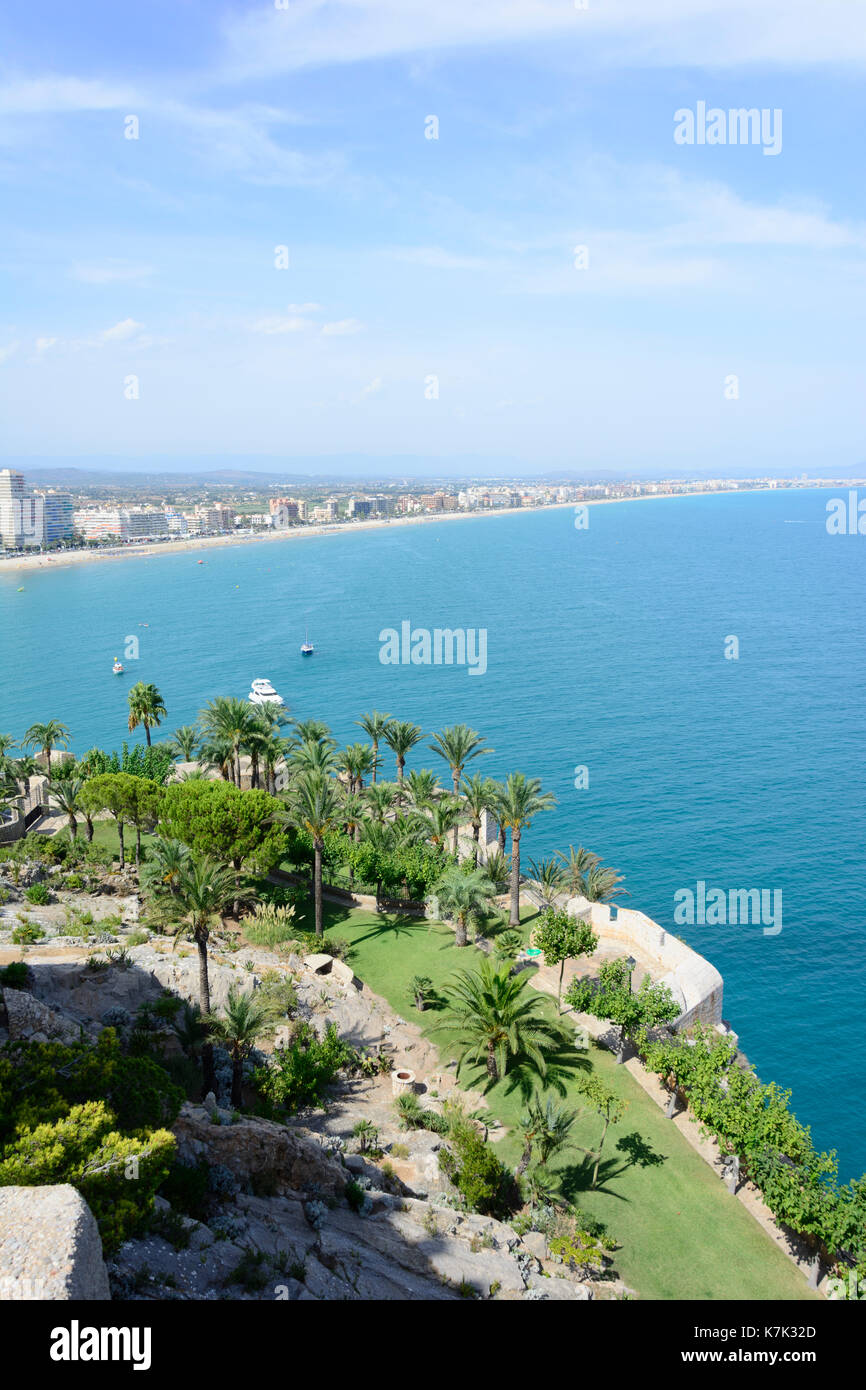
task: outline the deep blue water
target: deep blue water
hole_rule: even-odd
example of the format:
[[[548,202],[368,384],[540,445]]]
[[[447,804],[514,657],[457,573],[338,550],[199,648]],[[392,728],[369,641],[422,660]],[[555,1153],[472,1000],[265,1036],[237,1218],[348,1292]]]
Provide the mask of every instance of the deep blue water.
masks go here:
[[[725,978],[725,1014],[761,1075],[793,1088],[793,1105],[823,1147],[837,1147],[845,1179],[866,1169],[866,1114],[861,1104],[866,890],[863,873],[866,658],[866,537],[829,537],[824,526],[827,491],[804,490],[632,502],[591,508],[589,530],[575,531],[571,509],[325,536],[24,574],[0,572],[0,729],[19,737],[32,721],[58,717],[74,731],[74,749],[117,746],[126,734],[126,689],[135,678],[156,682],[166,699],[171,727],[191,721],[204,702],[220,692],[246,696],[252,676],[270,676],[297,717],[324,717],[340,738],[361,737],[351,721],[373,706],[432,728],[467,721],[486,735],[497,752],[479,765],[496,776],[515,768],[540,776],[559,802],[525,837],[529,854],[583,842],[624,873],[631,896],[623,900],[676,931],[716,964]],[[490,666],[482,678],[456,667],[380,665],[378,633],[406,619],[416,627],[487,628]],[[714,886],[782,889],[783,931],[766,937],[759,926],[673,926],[674,892],[701,879]],[[110,666],[129,633],[140,638],[140,659],[115,679]],[[575,791],[572,772],[578,763],[589,767],[590,788]],[[318,648],[311,661],[298,655],[306,625]],[[408,766],[435,766],[439,760],[420,747]],[[739,660],[724,659],[724,641],[739,637]]]

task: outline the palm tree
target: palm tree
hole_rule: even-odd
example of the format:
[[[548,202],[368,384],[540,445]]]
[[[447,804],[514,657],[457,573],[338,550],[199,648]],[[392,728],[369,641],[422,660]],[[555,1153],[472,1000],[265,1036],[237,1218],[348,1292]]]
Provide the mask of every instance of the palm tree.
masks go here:
[[[483,865],[484,871],[494,885],[497,894],[504,892],[509,887],[510,873],[507,857],[497,848],[488,855]]]
[[[538,1149],[540,1163],[545,1166],[553,1156],[567,1147],[571,1147],[569,1136],[577,1117],[577,1112],[558,1107],[549,1099],[543,1104],[540,1094],[536,1091],[519,1121],[519,1126],[524,1142],[524,1149],[515,1174],[521,1177],[530,1163],[534,1146]]]
[[[505,1075],[510,1059],[522,1056],[529,1060],[543,1078],[546,1074],[545,1051],[562,1042],[566,1035],[561,1026],[544,1016],[545,1003],[538,993],[528,989],[529,977],[527,973],[512,975],[508,963],[498,970],[485,958],[477,970],[460,970],[445,995],[450,1017],[430,1031],[446,1033],[459,1049],[457,1073],[465,1060],[477,1062],[485,1061],[489,1084],[493,1084]]]
[[[496,821],[498,834],[498,844],[500,852],[504,855],[505,853],[507,836],[503,818],[502,800],[505,789],[504,784],[491,779],[491,799],[490,810]]]
[[[291,791],[289,804],[291,817],[312,836],[314,849],[314,895],[315,931],[318,938],[323,936],[322,869],[322,856],[324,848],[324,836],[339,823],[341,808],[339,794],[335,783],[322,772],[303,772],[297,779]]]
[[[396,761],[398,783],[402,784],[406,757],[408,753],[423,738],[423,732],[419,726],[405,721],[392,720],[387,725],[383,732],[384,739],[395,755]]]
[[[567,854],[557,850],[557,857],[562,861],[564,877],[564,889],[572,896],[577,895],[584,896],[584,891],[586,884],[586,874],[601,862],[599,856],[581,846],[576,849],[573,845],[569,845]]]
[[[442,796],[433,805],[427,817],[428,827],[428,837],[437,848],[445,849],[448,836],[452,834],[459,821],[460,803],[456,798],[449,796]]]
[[[460,790],[465,808],[470,816],[474,846],[474,865],[478,867],[480,830],[482,817],[485,811],[490,811],[495,804],[498,784],[476,772],[470,777],[463,780]]]
[[[291,740],[288,745],[288,757],[291,769],[297,773],[316,773],[325,776],[331,773],[336,764],[335,745],[333,740],[304,739],[300,741]]]
[[[218,770],[222,779],[226,781],[234,781],[234,745],[230,738],[218,735],[214,735],[201,744],[199,751],[200,768],[207,770],[212,769]]]
[[[232,1068],[231,1103],[238,1111],[242,1105],[243,1064],[252,1049],[261,1038],[271,1030],[276,1016],[272,1008],[260,1002],[253,993],[242,991],[234,984],[229,990],[224,1013],[211,1013],[206,1016],[205,1021],[213,1034],[223,1042],[231,1054]]]
[[[366,804],[373,820],[380,824],[384,822],[394,805],[397,798],[398,790],[395,784],[388,782],[380,782],[367,788],[363,795],[363,800]]]
[[[371,742],[373,750],[374,760],[372,772],[372,780],[375,784],[378,765],[378,749],[380,741],[384,739],[386,730],[389,724],[391,716],[374,710],[356,722],[364,731]]]
[[[320,742],[329,741],[333,746],[334,742],[329,726],[322,721],[312,719],[305,721],[293,721],[296,740],[302,743],[307,742]]]
[[[414,807],[420,810],[430,809],[434,804],[442,786],[433,770],[423,769],[419,771],[412,770],[406,776],[411,802]]]
[[[22,747],[32,747],[37,748],[46,756],[48,777],[51,778],[51,753],[54,748],[67,748],[70,735],[69,729],[63,724],[56,720],[50,720],[44,723],[34,723],[26,732],[22,741]]]
[[[546,858],[539,861],[529,860],[529,877],[545,906],[552,906],[559,894],[563,891],[566,881],[566,871],[561,863],[555,858]]]
[[[77,835],[77,814],[85,814],[81,798],[81,792],[84,785],[83,779],[54,779],[49,785],[49,798],[67,818],[70,840],[74,841]],[[91,820],[88,839],[92,839],[92,822]]]
[[[613,868],[597,864],[586,873],[583,894],[589,902],[608,902],[613,898],[628,892],[618,885],[623,882],[623,876]]]
[[[364,785],[364,777],[369,775],[373,772],[375,765],[375,756],[371,745],[360,743],[355,743],[347,746],[338,756],[337,765],[349,778],[349,792],[363,791]]]
[[[469,923],[483,920],[488,913],[495,890],[490,881],[482,871],[476,870],[466,874],[459,866],[454,865],[444,873],[435,886],[433,894],[441,914],[455,923],[455,945],[464,948],[468,943],[467,930]]]
[[[199,717],[201,726],[206,735],[223,746],[227,743],[231,748],[232,779],[239,787],[241,783],[240,762],[240,749],[256,726],[257,708],[248,701],[231,697],[217,697],[204,708]]]
[[[142,884],[153,892],[159,894],[166,894],[176,898],[179,894],[180,884],[189,868],[191,859],[191,850],[181,840],[159,837],[153,840],[148,849],[147,859],[142,867],[141,878]]]
[[[199,964],[199,1004],[202,1016],[210,1015],[210,997],[208,967],[208,943],[211,925],[229,909],[237,894],[235,876],[231,870],[209,859],[191,856],[178,878],[177,890],[182,916],[176,942],[182,934],[191,935],[197,947]],[[208,1041],[202,1049],[203,1077],[203,1095],[215,1089],[215,1081],[212,1046]]]
[[[260,754],[261,760],[265,775],[265,789],[273,796],[276,792],[276,764],[285,757],[286,745],[285,740],[276,731],[276,727],[272,727],[265,730],[262,735]]]
[[[533,817],[540,812],[551,808],[556,803],[552,793],[542,793],[540,779],[527,777],[520,772],[509,774],[499,801],[499,809],[503,826],[510,828],[512,836],[511,863],[511,896],[509,926],[520,926],[520,843],[522,831],[530,826]]]
[[[185,762],[190,762],[194,760],[195,753],[199,744],[200,732],[196,724],[182,726],[175,730],[168,746],[173,756]]]
[[[128,728],[131,733],[141,724],[145,729],[147,746],[151,745],[150,727],[159,726],[166,713],[166,707],[162,696],[155,685],[151,683],[137,682],[128,692],[129,713]]]
[[[430,748],[448,763],[452,776],[452,787],[455,798],[459,795],[460,783],[465,763],[483,754],[492,753],[492,749],[483,747],[485,739],[474,730],[463,724],[448,727],[433,735]],[[458,826],[454,824],[452,853],[457,854],[458,840]]]

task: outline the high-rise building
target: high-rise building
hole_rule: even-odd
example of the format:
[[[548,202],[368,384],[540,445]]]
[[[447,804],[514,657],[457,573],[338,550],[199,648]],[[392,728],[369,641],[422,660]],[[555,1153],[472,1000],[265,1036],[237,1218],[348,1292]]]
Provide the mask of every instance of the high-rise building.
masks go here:
[[[72,498],[70,494],[54,492],[42,493],[44,513],[44,541],[48,546],[72,537],[74,530],[74,515]]]
[[[24,476],[13,469],[0,469],[0,538],[4,547],[12,549],[40,546],[44,543],[44,498],[40,495],[26,490]]]

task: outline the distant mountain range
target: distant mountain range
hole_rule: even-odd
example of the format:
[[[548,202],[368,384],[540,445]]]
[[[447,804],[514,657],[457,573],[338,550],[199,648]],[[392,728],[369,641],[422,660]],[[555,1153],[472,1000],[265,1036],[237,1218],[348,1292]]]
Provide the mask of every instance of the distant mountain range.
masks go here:
[[[202,460],[174,458],[135,459],[107,458],[96,461],[62,463],[44,457],[0,459],[0,466],[17,467],[33,484],[69,488],[220,485],[232,488],[327,484],[405,484],[461,481],[555,483],[612,483],[664,478],[672,480],[703,479],[721,476],[718,469],[674,469],[663,471],[634,467],[622,470],[587,466],[537,471],[515,459],[461,458],[437,459],[421,456],[373,458],[359,455],[309,457],[284,461],[268,457],[252,460],[258,467],[243,467],[228,459]],[[808,470],[808,477],[819,479],[866,478],[866,464],[815,467]],[[802,468],[789,471],[778,469],[759,470],[732,466],[722,475],[730,478],[802,476]]]

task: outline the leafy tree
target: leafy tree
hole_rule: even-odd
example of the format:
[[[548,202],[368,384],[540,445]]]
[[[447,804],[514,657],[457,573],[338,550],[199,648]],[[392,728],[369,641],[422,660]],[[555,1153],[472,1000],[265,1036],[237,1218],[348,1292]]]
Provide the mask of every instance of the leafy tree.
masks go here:
[[[147,746],[151,746],[151,728],[159,725],[166,714],[166,709],[163,697],[155,685],[151,683],[137,682],[128,691],[128,703],[129,707],[128,728],[131,733],[141,724],[145,730]]]
[[[88,751],[74,770],[77,776],[88,778],[108,773],[124,773],[131,776],[142,777],[161,785],[165,783],[173,765],[171,748],[163,744],[153,746],[135,745],[131,750],[127,743],[123,742],[120,755],[115,751],[109,754],[96,747]],[[67,775],[63,768],[63,777]]]
[[[467,874],[455,865],[445,872],[435,885],[434,895],[440,912],[455,923],[455,944],[459,947],[467,946],[467,929],[470,922],[477,922],[486,918],[495,890],[483,871],[475,870]]]
[[[262,790],[242,790],[223,781],[197,780],[169,785],[165,790],[160,820],[165,836],[184,841],[197,855],[208,855],[220,862],[231,865],[239,879],[243,869],[267,873],[281,859],[285,849],[284,835],[279,823],[280,803]]]
[[[91,777],[85,784],[80,794],[82,806],[87,807],[91,814],[103,810],[108,811],[114,819],[118,830],[121,872],[126,868],[124,826],[133,822],[138,813],[138,806],[136,785],[137,779],[125,773],[107,773]]]
[[[43,723],[36,723],[30,726],[26,732],[22,741],[22,747],[36,747],[46,756],[47,770],[49,780],[52,774],[51,763],[51,752],[56,748],[68,748],[70,733],[69,729],[62,722],[55,720],[50,720]]]
[[[473,1125],[462,1124],[449,1134],[449,1147],[440,1151],[440,1166],[460,1193],[468,1210],[506,1221],[517,1205],[518,1195],[513,1176],[501,1162],[492,1147],[484,1141]]]
[[[610,1126],[620,1122],[628,1105],[595,1074],[581,1079],[578,1083],[578,1089],[587,1101],[589,1106],[602,1120],[604,1126],[596,1149],[588,1149],[578,1145],[593,1161],[591,1191],[596,1188],[604,1143]]]
[[[443,1023],[435,1025],[432,1031],[445,1034],[459,1048],[458,1073],[464,1061],[485,1062],[489,1085],[505,1074],[510,1059],[525,1057],[543,1077],[547,1070],[545,1053],[565,1039],[564,1029],[544,1016],[544,1003],[540,996],[528,988],[530,978],[525,974],[513,976],[508,966],[498,970],[487,960],[483,960],[478,971],[464,970],[458,972],[446,993],[448,1017]]]
[[[598,939],[588,922],[572,918],[566,911],[549,907],[542,912],[538,924],[533,928],[532,938],[534,945],[543,952],[545,966],[550,967],[559,964],[557,1006],[561,1013],[561,998],[565,961],[594,953],[598,945]]]
[[[633,993],[631,986],[631,964],[626,957],[602,963],[596,980],[587,977],[573,981],[565,995],[566,1003],[577,1012],[586,1013],[614,1024],[620,1028],[621,1045],[617,1061],[624,1061],[624,1049],[626,1041],[634,1041],[639,1031],[672,1023],[682,1012],[666,985],[653,983],[649,976],[645,976],[638,991]]]
[[[520,847],[522,831],[529,827],[533,818],[540,812],[552,808],[556,801],[552,794],[542,792],[540,779],[534,778],[527,779],[523,773],[510,773],[497,800],[498,810],[502,825],[510,829],[512,837],[511,864],[511,896],[509,926],[520,927]]]

